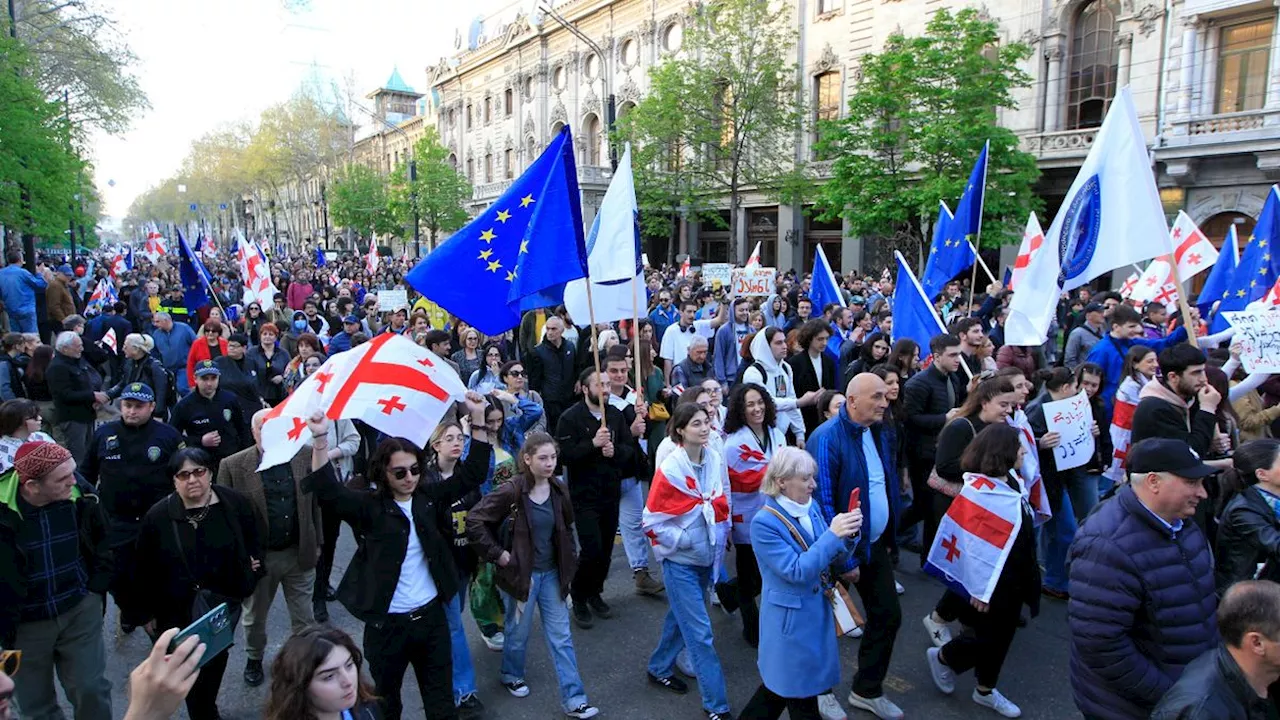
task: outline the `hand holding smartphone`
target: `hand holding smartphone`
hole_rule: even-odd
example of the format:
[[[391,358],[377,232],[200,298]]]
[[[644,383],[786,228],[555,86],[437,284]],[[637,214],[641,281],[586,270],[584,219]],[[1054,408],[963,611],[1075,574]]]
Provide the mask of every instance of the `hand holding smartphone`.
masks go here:
[[[232,620],[227,603],[221,603],[178,633],[169,644],[167,654],[173,654],[186,637],[199,636],[199,642],[206,646],[206,650],[197,667],[202,667],[215,657],[229,648],[234,641],[235,624]]]

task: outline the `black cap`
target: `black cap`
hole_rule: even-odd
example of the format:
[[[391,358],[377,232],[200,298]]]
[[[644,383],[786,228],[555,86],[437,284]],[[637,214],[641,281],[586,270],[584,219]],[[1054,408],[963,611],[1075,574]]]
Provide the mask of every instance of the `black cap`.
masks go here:
[[[1095,302],[1091,302],[1085,306],[1084,311],[1085,313],[1098,312],[1104,312],[1105,309],[1103,305]]]
[[[1184,478],[1197,479],[1216,473],[1217,469],[1205,464],[1194,450],[1184,441],[1161,438],[1148,438],[1132,446],[1127,453],[1127,472],[1142,474],[1157,472],[1167,472]]]

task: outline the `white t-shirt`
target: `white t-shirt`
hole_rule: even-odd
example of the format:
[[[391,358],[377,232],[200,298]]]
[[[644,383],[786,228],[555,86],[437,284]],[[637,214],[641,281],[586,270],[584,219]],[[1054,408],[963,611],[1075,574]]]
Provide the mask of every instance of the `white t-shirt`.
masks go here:
[[[688,348],[694,337],[700,336],[704,338],[711,339],[714,335],[713,320],[708,319],[704,320],[695,320],[688,329],[682,329],[678,322],[668,327],[663,334],[659,356],[673,363],[681,362],[688,357]]]
[[[428,603],[436,597],[438,592],[425,558],[422,545],[418,537],[412,513],[412,499],[403,502],[396,500],[396,504],[409,520],[409,538],[405,558],[402,564],[395,591],[388,609],[388,613],[407,613]]]

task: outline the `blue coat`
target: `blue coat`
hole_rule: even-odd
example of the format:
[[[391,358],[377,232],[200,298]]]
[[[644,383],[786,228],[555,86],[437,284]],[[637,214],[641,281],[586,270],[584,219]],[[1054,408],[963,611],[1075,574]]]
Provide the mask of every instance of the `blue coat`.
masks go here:
[[[1087,361],[1100,365],[1104,372],[1101,387],[1098,395],[1104,402],[1108,415],[1111,414],[1115,395],[1122,377],[1125,354],[1135,345],[1149,346],[1158,353],[1168,347],[1186,341],[1187,335],[1185,328],[1179,327],[1165,339],[1154,339],[1140,338],[1130,341],[1117,340],[1109,334],[1104,335],[1092,348],[1087,357]]]
[[[1069,591],[1068,618],[1071,641],[1070,674],[1075,704],[1085,714],[1111,720],[1146,718],[1192,660],[1215,647],[1218,637],[1215,614],[1217,605],[1212,557],[1206,538],[1197,525],[1188,519],[1175,534],[1145,507],[1127,484],[1092,512],[1081,527],[1069,551]]]
[[[8,313],[15,316],[32,317],[36,316],[36,291],[43,292],[48,286],[43,277],[27,271],[22,265],[14,264],[0,269],[0,299],[5,303]]]
[[[766,508],[757,513],[751,523],[752,545],[762,580],[758,666],[763,684],[774,693],[786,698],[808,698],[827,692],[840,682],[840,661],[832,609],[822,591],[820,576],[835,559],[847,551],[846,543],[829,531],[815,500],[809,511],[814,532],[820,536],[815,542],[799,522],[792,522],[810,548],[804,551],[783,522]],[[769,497],[764,504],[789,517],[774,498]]]

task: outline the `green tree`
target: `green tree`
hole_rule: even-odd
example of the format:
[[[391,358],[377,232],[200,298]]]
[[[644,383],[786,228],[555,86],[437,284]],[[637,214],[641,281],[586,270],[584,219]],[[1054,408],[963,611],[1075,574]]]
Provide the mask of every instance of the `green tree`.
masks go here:
[[[331,219],[337,227],[347,229],[365,237],[370,232],[381,234],[392,234],[402,230],[402,226],[396,222],[388,208],[388,187],[386,178],[366,166],[359,164],[350,164],[338,175],[328,193],[328,199]]]
[[[413,237],[413,191],[416,191],[416,201],[420,226],[427,236],[428,252],[434,249],[442,234],[451,232],[463,226],[470,219],[464,205],[472,196],[472,187],[448,160],[449,150],[441,144],[436,128],[429,126],[412,148],[416,166],[416,183],[410,183],[408,161],[401,161],[392,174],[389,209],[395,222],[405,230],[405,237]]]
[[[791,57],[796,40],[791,10],[784,4],[773,7],[757,0],[721,0],[699,6],[693,21],[687,25],[682,53],[650,70],[650,93],[624,119],[622,136],[633,141],[633,162],[641,211],[655,211],[670,219],[674,208],[693,216],[703,215],[718,199],[728,200],[730,237],[737,238],[739,205],[746,189],[757,189],[789,200],[803,169],[797,157],[797,139],[806,119]],[[746,248],[735,242],[730,259],[745,260]]]
[[[854,236],[887,241],[879,246],[902,249],[907,257],[921,258],[927,243],[926,231],[937,213],[939,199],[952,204],[961,196],[971,168],[986,141],[990,142],[981,245],[992,248],[1018,239],[1028,213],[1041,207],[1031,188],[1039,175],[1034,156],[1019,150],[1017,135],[998,124],[998,108],[1016,109],[1013,92],[1030,86],[1032,80],[1018,65],[1030,56],[1030,48],[1022,43],[1001,44],[996,22],[969,8],[954,14],[942,8],[934,14],[922,36],[891,35],[882,53],[861,57],[861,75],[851,95],[846,116],[824,128],[818,154],[834,159],[831,179],[821,187],[817,205],[822,220],[846,219]]]

